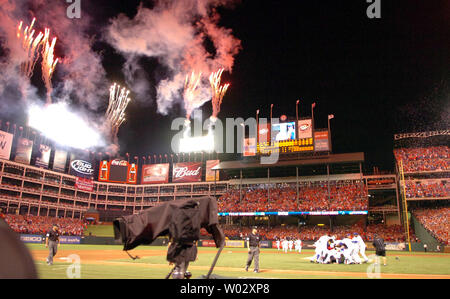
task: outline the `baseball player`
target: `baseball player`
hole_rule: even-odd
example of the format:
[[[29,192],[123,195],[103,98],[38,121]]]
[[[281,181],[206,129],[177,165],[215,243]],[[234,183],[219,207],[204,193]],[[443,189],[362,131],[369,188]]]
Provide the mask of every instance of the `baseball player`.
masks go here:
[[[276,244],[278,251],[280,250],[280,239],[278,238],[277,237]]]
[[[323,261],[324,264],[328,264],[332,263],[337,262],[338,258],[338,252],[334,240],[330,238],[327,244],[325,257]]]
[[[282,244],[282,248],[285,253],[287,253],[288,249],[288,241],[287,239],[283,239]]]
[[[353,243],[351,238],[351,234],[347,234],[346,238],[343,239],[342,242],[343,243],[347,246],[347,248],[344,252],[345,259],[347,264],[354,264],[358,262],[359,255],[357,258],[355,254],[355,253],[357,249],[356,246],[357,245]],[[359,258],[359,262],[360,264],[360,260]]]
[[[288,241],[289,251],[292,251],[294,243],[295,242],[291,239]]]
[[[294,246],[295,244],[295,251],[299,251],[297,252],[301,253],[302,247],[302,243],[300,239],[298,239],[296,240]]]
[[[324,252],[326,248],[326,244],[330,237],[328,233],[327,234],[322,236],[315,242],[313,246],[315,247],[315,255],[311,260],[311,262],[314,262],[319,263],[323,261],[323,258]]]
[[[367,263],[369,260],[367,256],[365,255],[366,245],[362,238],[358,233],[354,233],[354,235],[353,239],[357,241],[356,242],[358,248],[358,252],[363,258],[365,263]]]

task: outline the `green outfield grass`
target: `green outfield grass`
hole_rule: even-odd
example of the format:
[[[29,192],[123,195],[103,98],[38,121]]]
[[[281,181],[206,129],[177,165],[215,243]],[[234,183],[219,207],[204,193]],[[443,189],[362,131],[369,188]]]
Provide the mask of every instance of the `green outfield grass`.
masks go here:
[[[122,246],[92,245],[61,245],[60,252],[56,257],[53,267],[46,265],[42,257],[35,260],[40,278],[66,278],[66,271],[70,264],[59,258],[75,253],[79,254],[81,258],[81,278],[87,279],[114,278],[124,279],[129,278],[164,278],[171,268],[165,258],[165,247],[140,246],[136,252],[141,258],[133,261],[122,250]],[[290,253],[286,254],[279,252],[275,249],[261,249],[260,264],[261,273],[252,273],[252,266],[249,272],[243,271],[247,255],[244,248],[224,248],[213,273],[227,277],[268,278],[285,278],[289,279],[304,278],[367,278],[366,271],[371,264],[353,265],[323,265],[310,263],[307,258],[313,255],[313,250],[304,250],[302,254]],[[450,254],[422,253],[396,252],[388,252],[388,267],[380,266],[381,274],[394,276],[382,278],[406,278],[401,274],[440,275],[450,275]],[[191,264],[190,270],[194,278],[207,273],[216,252],[216,248],[199,248],[200,252],[198,260]],[[43,245],[28,245],[33,254],[39,254],[45,257],[46,251]],[[108,255],[115,256],[110,259]]]
[[[113,226],[111,225],[88,225],[86,230],[84,230],[84,235],[87,236],[91,233],[93,236],[104,237],[114,237]]]

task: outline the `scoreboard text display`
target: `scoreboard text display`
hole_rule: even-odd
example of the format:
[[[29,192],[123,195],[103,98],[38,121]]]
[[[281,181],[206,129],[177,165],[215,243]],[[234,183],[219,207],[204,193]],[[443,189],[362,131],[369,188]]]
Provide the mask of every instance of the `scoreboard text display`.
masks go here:
[[[277,152],[281,154],[285,154],[305,152],[314,151],[313,138],[304,138],[306,139],[289,140],[285,141],[281,141],[270,143],[268,142],[258,143],[257,149],[258,153],[263,155]]]

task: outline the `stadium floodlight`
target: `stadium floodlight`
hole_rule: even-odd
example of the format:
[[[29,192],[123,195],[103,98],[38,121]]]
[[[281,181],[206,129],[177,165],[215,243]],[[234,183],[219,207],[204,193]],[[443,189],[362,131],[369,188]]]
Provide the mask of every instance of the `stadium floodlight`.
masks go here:
[[[79,115],[72,111],[70,109],[66,103],[57,103],[42,107],[37,105],[30,106],[28,112],[28,125],[40,131],[43,135],[61,145],[81,149],[86,149],[97,146],[102,146],[104,143],[99,133],[87,122]]]
[[[183,153],[200,152],[213,152],[214,150],[214,135],[212,134],[206,134],[208,135],[197,137],[185,137],[180,139],[179,150],[179,151]]]

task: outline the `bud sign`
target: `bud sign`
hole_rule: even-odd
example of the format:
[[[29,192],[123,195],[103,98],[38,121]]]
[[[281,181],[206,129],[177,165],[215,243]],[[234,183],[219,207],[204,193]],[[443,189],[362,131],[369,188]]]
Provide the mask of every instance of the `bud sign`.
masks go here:
[[[172,182],[176,183],[187,182],[200,182],[202,178],[202,163],[200,162],[190,162],[186,163],[178,163],[174,164],[173,169],[172,178]]]

